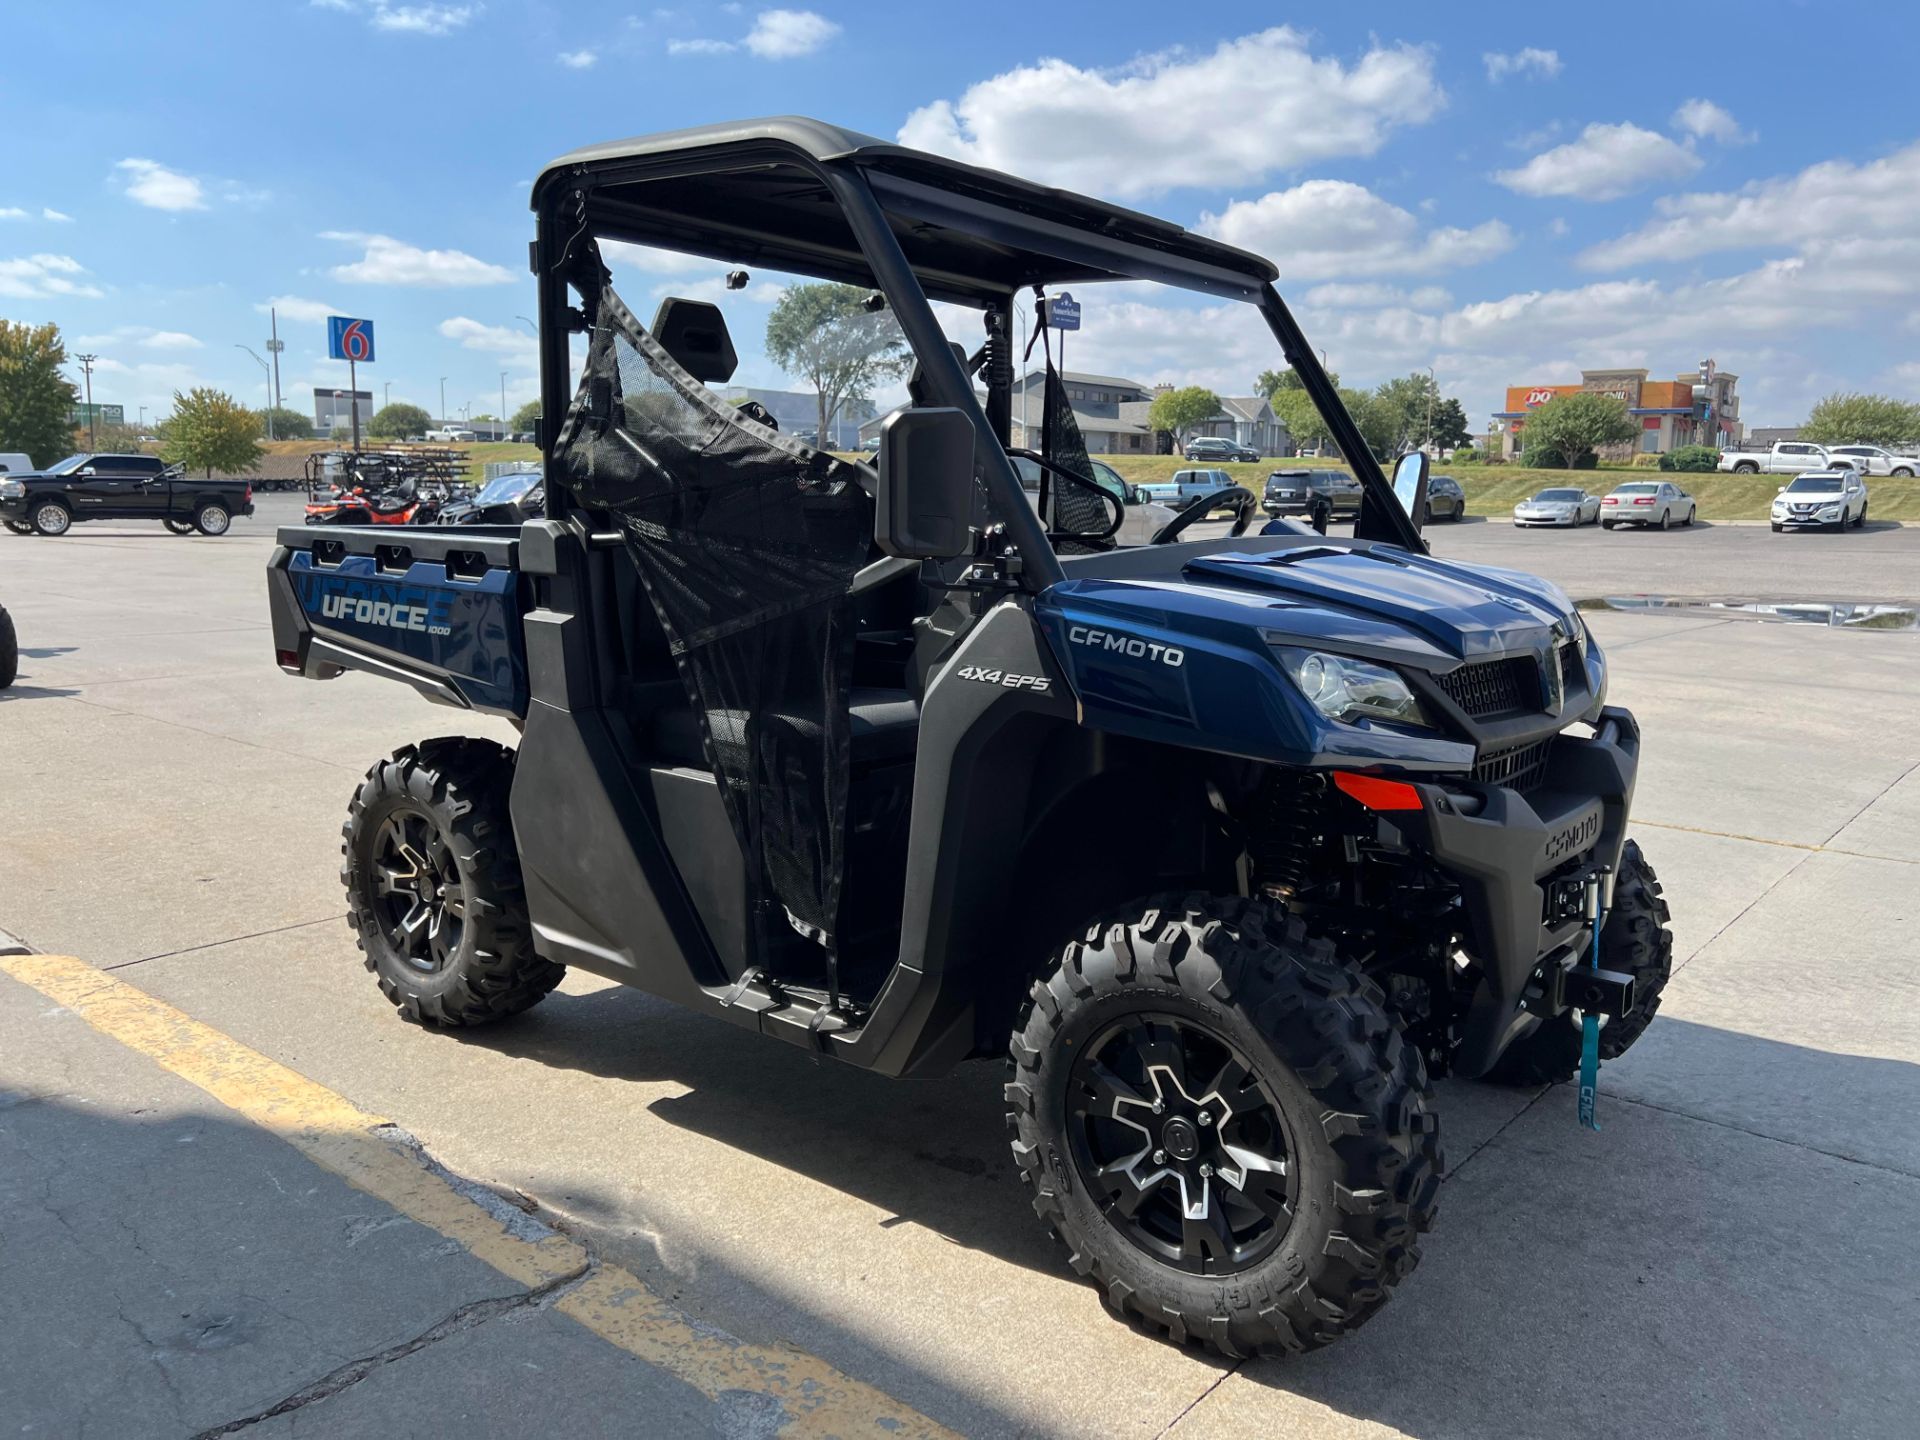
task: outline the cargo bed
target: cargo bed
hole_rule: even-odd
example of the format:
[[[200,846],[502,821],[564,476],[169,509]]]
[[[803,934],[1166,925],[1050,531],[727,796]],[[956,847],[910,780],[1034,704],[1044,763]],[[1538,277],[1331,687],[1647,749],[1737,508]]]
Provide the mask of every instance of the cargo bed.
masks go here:
[[[434,702],[521,720],[527,707],[527,672],[522,618],[527,601],[526,584],[519,570],[519,527],[281,527],[267,578],[275,651],[283,671],[323,680],[353,669],[403,681]]]

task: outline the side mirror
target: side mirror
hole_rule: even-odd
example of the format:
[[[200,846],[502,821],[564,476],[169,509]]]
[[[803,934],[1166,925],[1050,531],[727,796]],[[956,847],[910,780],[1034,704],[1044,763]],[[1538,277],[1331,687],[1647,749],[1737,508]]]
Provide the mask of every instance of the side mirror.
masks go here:
[[[958,408],[907,408],[890,415],[881,425],[875,529],[877,545],[889,556],[918,559],[947,559],[967,553],[971,547],[970,523],[973,505],[975,431],[970,417]]]
[[[1429,479],[1429,459],[1423,452],[1411,452],[1401,457],[1394,472],[1393,489],[1396,499],[1416,530],[1421,528],[1425,514]]]

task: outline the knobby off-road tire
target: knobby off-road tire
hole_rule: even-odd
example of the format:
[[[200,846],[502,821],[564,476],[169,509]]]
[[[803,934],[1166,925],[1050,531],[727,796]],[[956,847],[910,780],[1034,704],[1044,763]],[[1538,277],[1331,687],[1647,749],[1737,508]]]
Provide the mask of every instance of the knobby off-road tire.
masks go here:
[[[1304,1351],[1335,1341],[1365,1321],[1419,1261],[1417,1236],[1432,1226],[1443,1167],[1438,1125],[1422,1058],[1385,1011],[1382,990],[1301,927],[1251,901],[1195,895],[1159,897],[1063,949],[1036,983],[1010,1040],[1014,1077],[1005,1089],[1014,1154],[1036,1212],[1115,1313],[1184,1342],[1194,1339],[1227,1356]],[[1124,1170],[1111,1155],[1134,1145],[1120,1116],[1138,1116],[1138,1164]],[[1181,1050],[1183,1081],[1155,1072],[1150,1057]],[[1167,1247],[1210,1234],[1197,1256],[1169,1257]],[[1144,1228],[1170,1219],[1188,1233],[1173,1243]],[[1208,1156],[1226,1165],[1201,1187],[1194,1171]],[[1202,1105],[1210,1110],[1176,1135],[1171,1122]],[[1195,1193],[1206,1207],[1197,1233],[1186,1220]],[[1164,1168],[1168,1146],[1189,1187]],[[1149,1042],[1126,1050],[1121,1040],[1142,1034]]]
[[[0,690],[12,685],[17,677],[18,669],[18,648],[16,631],[9,613],[0,605]]]
[[[409,1019],[428,1024],[465,1027],[495,1021],[527,1010],[555,987],[565,970],[535,954],[508,810],[513,754],[492,741],[445,737],[403,748],[371,769],[354,797],[343,830],[342,881],[347,893],[350,926],[383,993]]]
[[[1624,1053],[1644,1033],[1658,1009],[1673,966],[1670,912],[1659,881],[1636,843],[1630,840],[1625,847],[1613,890],[1612,906],[1601,931],[1601,967],[1632,975],[1635,989],[1634,1008],[1623,1016],[1607,1021],[1599,1031],[1599,1055],[1609,1061]],[[1568,1015],[1549,1018],[1509,1047],[1488,1077],[1497,1083],[1532,1086],[1570,1078],[1578,1067],[1582,1040],[1580,1028]]]

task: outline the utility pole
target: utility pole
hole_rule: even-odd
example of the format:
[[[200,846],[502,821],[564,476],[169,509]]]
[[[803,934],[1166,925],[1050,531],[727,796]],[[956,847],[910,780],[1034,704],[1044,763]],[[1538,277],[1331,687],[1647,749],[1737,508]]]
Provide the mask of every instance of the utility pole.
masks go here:
[[[391,402],[390,398],[391,382],[383,382],[383,408],[390,407]]]
[[[79,354],[75,358],[82,368],[85,382],[85,394],[89,428],[89,451],[97,448],[97,430],[91,398],[91,374],[93,366],[98,357],[93,354]]]
[[[496,433],[496,439],[506,439],[506,428],[505,383],[508,372],[502,370],[500,374],[500,394],[501,400],[500,413],[498,417],[499,429]]]
[[[273,397],[272,382],[272,371],[267,362],[245,345],[236,343],[234,347],[241,349],[262,366],[265,378],[268,395],[269,407],[267,413],[267,437],[270,441],[276,438],[274,431],[274,414],[272,406]]]
[[[1434,399],[1437,392],[1437,381],[1433,365],[1424,367],[1429,375],[1430,385],[1427,395],[1427,420],[1424,440],[1421,448],[1424,450],[1433,443],[1433,415]]]
[[[444,428],[447,419],[445,393],[445,386],[447,377],[440,377],[440,404],[439,425]]]
[[[271,332],[267,347],[273,363],[272,386],[272,403],[275,409],[282,407],[283,400],[280,383],[279,358],[285,347],[284,343],[279,340],[277,334],[277,312],[270,306],[270,322]]]

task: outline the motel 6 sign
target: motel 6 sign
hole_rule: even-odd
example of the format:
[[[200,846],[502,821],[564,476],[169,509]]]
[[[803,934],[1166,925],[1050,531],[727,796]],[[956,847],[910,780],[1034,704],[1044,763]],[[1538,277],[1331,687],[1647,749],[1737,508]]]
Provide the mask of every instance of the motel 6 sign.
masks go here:
[[[336,316],[329,316],[329,358],[357,363],[371,363],[375,357],[373,321]]]

